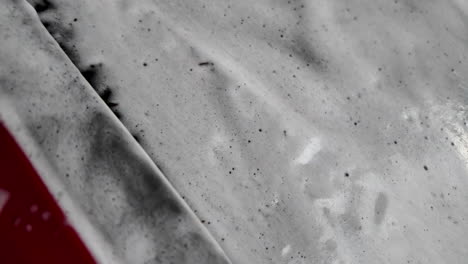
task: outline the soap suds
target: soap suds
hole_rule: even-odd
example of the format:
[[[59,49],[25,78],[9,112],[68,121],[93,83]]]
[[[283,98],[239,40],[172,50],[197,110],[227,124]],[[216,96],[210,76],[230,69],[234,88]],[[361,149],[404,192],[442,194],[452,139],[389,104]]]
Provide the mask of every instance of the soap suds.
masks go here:
[[[0,214],[6,204],[9,198],[9,192],[8,192],[4,190],[0,189]]]
[[[284,258],[288,253],[289,253],[291,249],[291,245],[287,244],[289,245],[287,245],[282,249],[281,254]]]
[[[295,159],[295,163],[302,165],[304,165],[310,162],[314,157],[321,149],[322,147],[320,138],[315,137],[311,138],[310,138],[307,144],[301,154]]]

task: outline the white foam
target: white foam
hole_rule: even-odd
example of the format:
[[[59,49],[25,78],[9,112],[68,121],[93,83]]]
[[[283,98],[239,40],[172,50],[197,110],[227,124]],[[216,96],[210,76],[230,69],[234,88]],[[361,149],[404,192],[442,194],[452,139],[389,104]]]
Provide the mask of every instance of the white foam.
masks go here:
[[[321,149],[321,142],[320,138],[315,137],[311,138],[310,138],[308,143],[300,155],[295,159],[295,163],[299,164],[304,165],[310,162],[313,158]]]
[[[282,249],[281,254],[284,258],[288,253],[289,253],[291,249],[291,245],[289,244],[287,245]]]
[[[37,212],[39,208],[38,207],[37,205],[33,204],[30,208],[30,212],[33,213]]]
[[[10,195],[8,194],[10,193],[5,190],[0,189],[0,214],[2,210],[6,204],[8,200]]]

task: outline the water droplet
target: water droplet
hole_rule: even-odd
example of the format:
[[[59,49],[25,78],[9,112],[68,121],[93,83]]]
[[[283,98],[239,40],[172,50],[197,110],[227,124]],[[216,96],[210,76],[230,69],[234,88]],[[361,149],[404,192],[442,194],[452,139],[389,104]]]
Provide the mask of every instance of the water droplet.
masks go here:
[[[34,204],[34,206],[33,204],[30,208],[30,212],[33,213],[37,212],[38,210],[38,206]]]
[[[51,213],[47,211],[43,212],[41,216],[44,221],[46,221],[50,219]]]

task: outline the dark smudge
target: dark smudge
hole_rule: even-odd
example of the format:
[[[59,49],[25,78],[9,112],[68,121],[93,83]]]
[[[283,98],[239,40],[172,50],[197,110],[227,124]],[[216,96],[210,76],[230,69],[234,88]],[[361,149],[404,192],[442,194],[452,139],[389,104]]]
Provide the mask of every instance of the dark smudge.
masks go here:
[[[378,225],[380,225],[382,222],[385,216],[386,210],[388,206],[388,200],[387,195],[381,192],[378,196],[375,203],[374,212],[374,223]]]
[[[88,161],[88,168],[106,169],[105,174],[119,179],[129,198],[131,204],[140,211],[151,218],[156,212],[159,217],[166,215],[177,215],[182,214],[182,207],[168,188],[166,184],[151,166],[151,165],[135,153],[134,149],[129,147],[130,142],[121,138],[116,131],[117,127],[103,114],[97,114],[89,124],[89,130],[97,131],[93,137],[93,142],[91,145],[91,154]]]
[[[327,69],[327,61],[321,57],[319,53],[316,50],[304,37],[300,35],[294,39],[294,44],[291,48],[295,56],[304,62],[304,64],[310,66],[316,70],[324,73]]]
[[[113,89],[109,86],[105,86],[103,89],[101,88],[104,84],[101,77],[102,63],[92,64],[86,68],[81,70],[81,73],[91,86],[98,94],[104,102],[111,110],[117,118],[121,119],[122,115],[117,108],[119,104],[113,100],[114,94]]]
[[[60,17],[59,13],[55,4],[48,0],[27,0],[34,8],[38,14],[41,21],[44,26],[50,34],[56,41],[61,48],[74,64],[79,64],[79,58],[77,50],[73,42],[75,36],[72,24],[65,21]],[[41,14],[48,11],[57,11],[54,16],[44,16]]]
[[[55,9],[55,5],[48,0],[29,0],[30,4],[33,6],[37,13],[41,13],[46,11]]]
[[[214,66],[214,63],[212,62],[202,62],[197,65],[201,66]]]
[[[88,67],[84,69],[80,70],[83,76],[88,82],[92,87],[96,87],[98,84],[98,69],[101,65],[96,66],[96,65],[93,64]]]

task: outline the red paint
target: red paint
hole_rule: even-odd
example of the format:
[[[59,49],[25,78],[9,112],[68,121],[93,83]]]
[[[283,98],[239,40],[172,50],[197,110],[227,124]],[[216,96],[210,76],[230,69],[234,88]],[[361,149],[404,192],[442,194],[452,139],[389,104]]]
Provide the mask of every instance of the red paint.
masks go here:
[[[42,263],[53,264],[57,263],[80,264],[96,263],[76,232],[67,222],[64,214],[31,164],[14,139],[0,121],[0,188],[3,192],[0,192],[0,263],[5,264],[38,264]],[[9,193],[8,198],[2,208],[1,200],[6,192]]]

